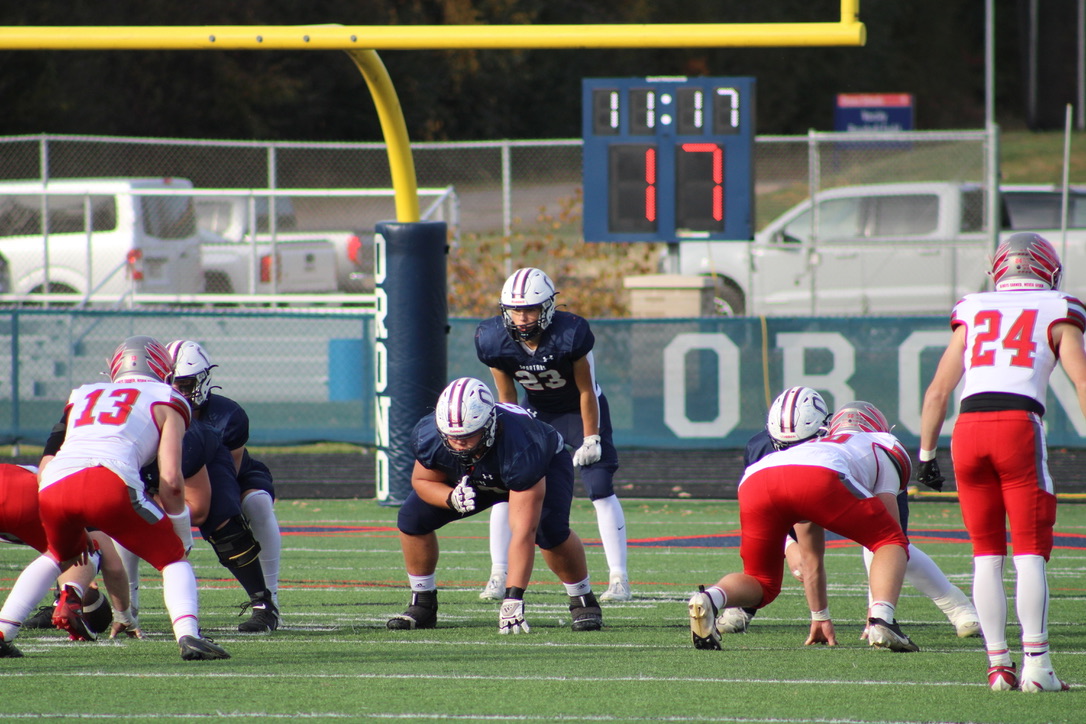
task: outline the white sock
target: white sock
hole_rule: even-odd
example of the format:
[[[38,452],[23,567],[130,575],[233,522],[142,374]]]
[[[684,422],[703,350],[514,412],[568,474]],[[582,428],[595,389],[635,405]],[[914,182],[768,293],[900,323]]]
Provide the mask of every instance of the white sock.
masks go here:
[[[425,576],[416,576],[408,574],[408,578],[411,591],[413,592],[436,591],[436,574],[432,574]]]
[[[489,533],[489,542],[491,562],[491,573],[500,573],[504,575],[508,569],[508,548],[511,537],[511,531],[508,521],[508,503],[502,502],[491,507]]]
[[[954,611],[965,605],[972,606],[972,603],[966,595],[956,586],[952,586],[951,592],[943,596],[931,599],[934,604],[953,622],[951,615]]]
[[[271,495],[262,489],[248,492],[242,501],[242,511],[248,521],[254,536],[260,547],[259,559],[265,580],[265,584],[272,595],[273,602],[278,605],[279,576],[282,544],[280,530]]]
[[[591,592],[591,587],[590,578],[586,577],[584,580],[574,583],[568,583],[562,582],[568,596],[581,596],[586,595]]]
[[[1028,667],[1032,669],[1049,669],[1053,668],[1049,649],[1049,644],[1047,635],[1028,636],[1022,636],[1023,658],[1023,668]]]
[[[1005,562],[1005,556],[974,556],[974,571],[973,598],[986,647],[991,657],[1001,651],[1006,651],[1007,602],[1003,574]]]
[[[168,565],[162,569],[164,601],[172,623],[175,639],[179,641],[185,635],[200,637],[198,619],[198,600],[197,585],[192,567],[186,559]]]
[[[627,576],[627,534],[624,513],[620,502],[616,495],[592,501],[596,513],[598,526],[609,570],[611,575]]]
[[[909,544],[909,558],[905,573],[905,579],[921,593],[932,600],[946,596],[956,589],[939,567],[927,554],[914,545]]]
[[[124,567],[128,577],[130,594],[130,608],[137,616],[139,609],[139,568],[140,558],[120,544],[114,541],[115,547]]]
[[[873,558],[873,552],[865,547],[862,550],[863,561],[868,579],[870,581],[870,569]],[[871,606],[874,600],[870,589],[870,584],[867,588],[868,612],[868,616],[871,617],[870,610]]]
[[[705,593],[708,594],[714,606],[716,606],[718,611],[722,611],[727,605],[727,595],[722,589],[715,585],[705,589]]]
[[[895,619],[895,606],[889,602],[885,601],[873,601],[870,606],[870,611],[869,616],[873,618],[878,618],[888,623],[893,623]]]
[[[58,564],[47,555],[41,555],[27,566],[18,577],[0,609],[0,632],[5,640],[10,642],[16,637],[22,623],[50,589],[61,572]]]
[[[1049,592],[1046,575],[1046,563],[1043,557],[1038,555],[1014,555],[1013,559],[1017,574],[1016,591],[1016,609],[1021,629],[1023,643],[1029,638],[1033,642],[1044,641],[1047,650],[1048,633],[1047,628],[1047,610],[1049,602]]]

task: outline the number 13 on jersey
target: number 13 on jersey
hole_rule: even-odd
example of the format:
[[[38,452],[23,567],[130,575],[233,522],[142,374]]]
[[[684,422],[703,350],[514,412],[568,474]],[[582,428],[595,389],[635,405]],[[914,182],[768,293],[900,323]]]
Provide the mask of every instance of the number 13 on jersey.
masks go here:
[[[586,241],[661,241],[751,239],[753,234],[753,197],[754,79],[749,77],[584,79],[582,85],[584,236]]]

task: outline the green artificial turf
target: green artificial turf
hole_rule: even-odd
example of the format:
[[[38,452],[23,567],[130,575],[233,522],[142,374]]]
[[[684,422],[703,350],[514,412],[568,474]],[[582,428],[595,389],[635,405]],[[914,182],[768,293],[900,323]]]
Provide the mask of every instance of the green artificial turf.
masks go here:
[[[979,639],[959,639],[938,608],[907,585],[898,610],[898,621],[923,650],[911,655],[870,649],[859,637],[866,608],[865,580],[860,551],[852,545],[831,548],[828,554],[831,608],[840,642],[836,648],[803,647],[809,620],[800,585],[787,577],[781,597],[757,615],[748,634],[724,636],[724,651],[696,651],[690,644],[685,602],[695,588],[741,566],[737,550],[709,537],[738,532],[736,502],[624,500],[630,540],[629,565],[634,601],[604,605],[605,627],[602,632],[572,633],[564,593],[539,556],[526,600],[530,634],[504,637],[497,633],[497,604],[477,598],[489,572],[486,515],[451,525],[441,535],[439,626],[433,631],[387,631],[385,620],[403,609],[409,599],[395,525],[397,510],[368,501],[288,500],[276,504],[284,538],[281,602],[286,627],[271,635],[243,635],[235,631],[243,595],[202,540],[192,554],[201,586],[201,621],[204,631],[232,653],[230,661],[181,662],[162,604],[160,580],[147,565],[142,579],[142,620],[148,639],[72,643],[60,631],[26,631],[17,641],[26,658],[0,660],[0,720],[67,721],[86,718],[105,721],[312,720],[640,722],[1080,722],[1086,720],[1086,647],[1085,552],[1074,547],[1086,531],[1086,505],[1061,504],[1058,529],[1068,547],[1057,550],[1049,567],[1051,640],[1056,671],[1075,688],[1059,694],[994,693],[985,686],[986,659]],[[911,523],[915,543],[932,556],[955,583],[970,592],[971,560],[968,545],[948,537],[962,526],[955,502],[914,502]],[[597,593],[605,587],[606,567],[590,503],[578,499],[573,512],[574,527],[585,540]],[[0,545],[0,595],[4,595],[32,554],[26,547]],[[1017,626],[1008,629],[1017,660]]]

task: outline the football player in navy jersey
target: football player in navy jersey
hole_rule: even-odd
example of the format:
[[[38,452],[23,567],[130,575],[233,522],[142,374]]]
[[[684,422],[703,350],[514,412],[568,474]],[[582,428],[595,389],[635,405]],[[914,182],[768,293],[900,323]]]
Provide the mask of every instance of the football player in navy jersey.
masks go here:
[[[602,611],[592,591],[583,544],[568,522],[573,492],[573,466],[561,435],[552,427],[512,404],[496,404],[489,388],[476,378],[464,377],[451,382],[440,395],[434,414],[423,417],[412,431],[411,444],[416,460],[412,475],[412,490],[398,512],[398,529],[412,596],[408,609],[386,622],[391,630],[429,629],[436,627],[438,606],[436,576],[439,548],[436,531],[447,524],[481,512],[499,502],[508,503],[511,534],[508,549],[509,568],[499,616],[499,634],[529,633],[523,597],[532,573],[537,544],[546,563],[562,583],[568,595],[572,631],[594,631],[602,628]]]
[[[205,421],[194,418],[183,439],[182,456],[182,472],[188,482],[205,470],[209,483],[209,494],[192,512],[192,521],[215,552],[220,562],[239,582],[248,595],[252,616],[237,627],[244,633],[265,633],[278,629],[278,610],[267,587],[259,558],[260,547],[242,513],[240,488],[230,452],[222,442],[221,433]],[[157,487],[157,471],[153,465],[141,471],[151,490]],[[125,556],[131,580],[138,580],[137,568],[138,559]],[[132,596],[136,600],[137,593],[133,591]]]
[[[500,403],[517,403],[517,383],[524,389],[523,407],[558,430],[574,451],[573,464],[581,469],[581,478],[596,511],[598,526],[609,570],[609,587],[600,595],[600,601],[628,601],[631,597],[627,571],[627,533],[623,509],[614,489],[613,478],[619,464],[613,438],[608,402],[595,379],[593,352],[594,337],[587,320],[575,314],[556,310],[554,284],[542,270],[522,267],[506,280],[500,296],[501,314],[483,321],[477,328],[475,342],[478,359],[490,369]],[[480,598],[498,600],[505,585],[507,561],[504,557],[509,535],[508,510],[503,504],[492,508],[490,534],[492,566],[490,579]]]
[[[222,559],[225,554],[250,566],[257,561],[250,556],[257,555],[269,599],[257,592],[256,583],[247,584],[239,578],[250,595],[251,618],[239,626],[239,631],[258,632],[275,630],[281,622],[278,604],[278,588],[281,548],[281,535],[274,509],[274,486],[270,471],[264,463],[251,457],[246,448],[249,436],[249,419],[243,408],[232,399],[212,392],[211,371],[215,366],[204,349],[195,341],[177,340],[167,346],[174,360],[174,386],[188,398],[193,408],[195,418],[217,431],[232,460],[236,487],[222,464],[223,480],[222,485],[212,484],[217,491],[212,497],[212,510],[207,524],[213,531],[209,539]],[[208,471],[213,474],[216,469],[213,464]]]

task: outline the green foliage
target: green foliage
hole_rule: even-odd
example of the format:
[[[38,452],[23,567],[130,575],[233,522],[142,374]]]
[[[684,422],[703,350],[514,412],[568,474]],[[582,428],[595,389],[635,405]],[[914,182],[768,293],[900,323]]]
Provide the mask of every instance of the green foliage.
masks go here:
[[[631,545],[629,563],[635,598],[631,603],[605,605],[605,630],[577,635],[569,630],[565,596],[539,556],[526,600],[531,634],[501,637],[497,632],[497,604],[477,599],[489,571],[486,515],[450,525],[441,531],[439,626],[431,631],[390,632],[383,622],[404,607],[409,597],[395,529],[396,510],[367,501],[292,500],[277,503],[280,524],[285,528],[281,600],[287,627],[267,637],[236,634],[237,606],[245,597],[199,540],[193,556],[201,587],[201,626],[234,656],[228,661],[182,663],[171,640],[158,577],[144,566],[142,623],[150,635],[146,641],[70,643],[57,631],[27,631],[17,639],[27,658],[0,660],[0,718],[58,722],[88,717],[139,722],[299,718],[321,721],[352,719],[436,721],[619,722],[670,721],[719,722],[972,722],[985,723],[1081,722],[1080,688],[1086,683],[1086,607],[1081,579],[1083,550],[1057,549],[1048,568],[1053,600],[1049,617],[1056,667],[1076,688],[1067,694],[993,693],[984,686],[985,655],[978,639],[961,640],[931,602],[907,586],[897,617],[923,650],[913,655],[872,650],[858,639],[866,604],[863,564],[856,546],[834,547],[828,553],[831,606],[840,642],[836,648],[804,648],[808,617],[800,585],[787,578],[781,598],[759,613],[747,634],[726,636],[721,652],[695,651],[690,644],[685,602],[694,588],[741,566],[736,548]],[[624,500],[631,541],[736,533],[738,518],[735,502]],[[946,542],[938,531],[962,528],[957,505],[925,502],[912,505],[913,538],[967,592],[972,564],[967,543]],[[573,526],[587,542],[590,569],[598,591],[607,571],[590,502],[582,499],[574,503]],[[0,546],[0,578],[4,589],[32,556],[26,547]],[[1059,530],[1072,533],[1086,526],[1086,506],[1062,505]],[[1018,628],[1007,630],[1016,659]],[[314,523],[339,532],[305,532]]]

